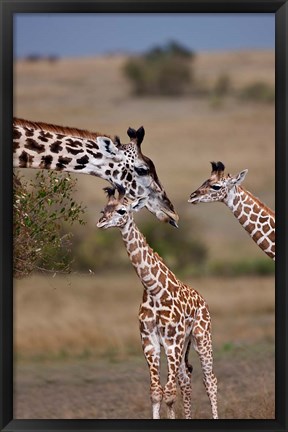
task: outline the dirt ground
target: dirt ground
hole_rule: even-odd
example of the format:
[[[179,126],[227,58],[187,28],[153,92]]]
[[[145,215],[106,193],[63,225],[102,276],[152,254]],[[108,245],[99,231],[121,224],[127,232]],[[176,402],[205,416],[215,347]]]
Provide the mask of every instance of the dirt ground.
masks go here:
[[[152,418],[149,396],[149,372],[141,349],[137,315],[142,295],[141,285],[132,271],[118,280],[114,275],[104,276],[60,278],[34,277],[15,282],[15,326],[14,331],[15,353],[14,395],[15,407],[14,417],[18,419],[46,418],[85,419],[143,419]],[[275,384],[274,345],[274,277],[212,278],[195,278],[188,282],[201,292],[208,302],[212,319],[212,329],[215,373],[218,379],[218,391],[219,417],[225,419],[274,419]],[[210,406],[202,381],[201,367],[196,353],[191,349],[190,360],[193,365],[192,385],[193,391],[193,418],[211,418]],[[165,361],[163,356],[162,367],[162,384],[165,384],[166,372]],[[178,397],[177,417],[182,418],[181,403]],[[167,413],[163,406],[163,417]]]
[[[151,409],[149,395],[149,374],[144,358],[138,357],[132,357],[124,361],[113,362],[85,360],[41,364],[33,363],[16,365],[16,375],[14,417],[18,419],[145,419],[151,418]],[[217,355],[215,359],[215,372],[218,378],[218,401],[219,417],[223,419],[271,419],[275,418],[274,409],[274,385],[273,350],[272,346],[267,345],[260,347],[237,349],[223,355]],[[203,386],[200,365],[195,360],[192,381],[193,394],[192,401],[192,415],[194,419],[211,419],[210,405]],[[183,418],[179,393],[177,403],[177,418]],[[162,405],[162,418],[166,417],[166,407]]]

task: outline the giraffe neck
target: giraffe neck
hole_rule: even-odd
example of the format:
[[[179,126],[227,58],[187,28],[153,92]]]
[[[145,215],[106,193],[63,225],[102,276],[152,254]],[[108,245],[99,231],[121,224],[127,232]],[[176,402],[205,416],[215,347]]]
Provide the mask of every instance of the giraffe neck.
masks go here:
[[[230,209],[243,227],[262,250],[271,258],[275,259],[275,213],[261,202],[261,201],[248,191],[239,186],[236,186],[230,190],[224,202]]]
[[[174,275],[164,263],[160,256],[155,252],[152,249],[147,243],[145,238],[136,225],[132,217],[121,230],[122,237],[129,257],[132,264],[146,291],[153,295],[161,295],[164,289],[169,288],[171,284],[168,284],[168,278],[176,287],[176,279]]]
[[[102,178],[111,182],[111,173],[113,164],[119,157],[119,153],[117,148],[112,141],[109,136],[102,136],[98,133],[91,133],[78,129],[68,128],[42,123],[35,123],[24,120],[14,119],[13,128],[13,166],[21,168],[52,169],[52,170],[91,174]]]

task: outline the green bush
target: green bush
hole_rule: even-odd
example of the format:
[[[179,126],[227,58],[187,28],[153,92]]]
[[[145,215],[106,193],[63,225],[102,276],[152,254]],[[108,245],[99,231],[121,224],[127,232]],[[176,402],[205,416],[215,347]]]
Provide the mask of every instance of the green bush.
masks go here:
[[[249,85],[245,87],[240,91],[239,96],[241,99],[246,100],[260,102],[269,103],[273,103],[275,100],[275,92],[274,88],[270,85],[264,82],[259,81]]]
[[[82,205],[75,202],[73,196],[76,180],[72,180],[70,176],[53,172],[45,173],[41,170],[36,174],[36,178],[28,182],[14,173],[13,180],[14,193],[13,198],[13,245],[14,249],[13,260],[14,277],[22,277],[27,276],[34,270],[40,267],[47,270],[63,270],[68,271],[70,267],[69,247],[71,234],[64,234],[60,232],[63,221],[71,224],[75,222],[84,223],[81,216],[84,212]]]
[[[144,219],[138,226],[152,249],[159,254],[169,268],[178,275],[185,274],[197,274],[202,271],[207,259],[207,250],[205,246],[195,233],[195,229],[191,228],[193,224],[189,221],[181,220],[180,228],[176,229],[166,224],[160,223],[154,220],[150,221]],[[90,270],[96,273],[109,271],[127,271],[131,266],[121,235],[117,228],[106,230],[96,230],[91,236],[91,232],[80,244],[73,242],[74,249],[73,254],[75,257],[74,269],[86,272]]]
[[[163,47],[155,47],[142,56],[129,58],[124,66],[123,72],[131,82],[134,94],[139,95],[151,95],[176,96],[184,94],[187,90],[192,81],[191,65],[191,61],[196,55],[175,42],[171,42]]]
[[[238,260],[234,262],[226,262],[215,261],[210,264],[209,269],[209,273],[219,276],[241,276],[245,275],[256,276],[260,276],[273,275],[275,272],[275,262],[268,258],[264,258],[262,259],[253,259],[245,260],[247,259]]]
[[[183,274],[187,275],[192,274],[197,274],[202,272],[207,259],[207,249],[205,244],[199,238],[196,233],[196,228],[192,229],[194,223],[190,220],[181,219],[180,225],[178,229],[169,229],[168,225],[160,224],[155,224],[153,221],[144,223],[141,229],[152,249],[160,255],[171,270],[175,271],[179,275]]]
[[[97,273],[103,272],[120,271],[126,271],[131,265],[119,231],[115,228],[110,230],[103,230],[97,229],[91,234],[90,232],[78,245],[77,242],[73,244],[74,248],[73,253],[75,257],[75,262],[73,266],[74,270],[82,271],[86,273],[89,271]]]
[[[228,95],[231,90],[231,80],[228,74],[221,74],[216,81],[213,89],[213,93],[215,96],[222,97]]]

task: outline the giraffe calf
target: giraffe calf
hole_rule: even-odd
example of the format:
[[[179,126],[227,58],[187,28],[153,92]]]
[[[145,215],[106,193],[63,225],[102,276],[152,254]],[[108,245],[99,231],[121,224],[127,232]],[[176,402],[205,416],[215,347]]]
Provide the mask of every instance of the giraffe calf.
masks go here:
[[[118,187],[119,197],[115,198],[115,189],[107,188],[108,202],[97,225],[100,228],[119,227],[127,252],[133,266],[144,287],[143,299],[139,312],[140,333],[144,355],[148,364],[150,372],[150,391],[153,419],[159,419],[161,403],[163,399],[167,405],[168,411],[168,418],[175,419],[176,386],[178,381],[180,388],[184,407],[185,419],[191,419],[191,379],[192,367],[188,362],[188,356],[191,343],[199,356],[203,373],[203,380],[211,406],[213,419],[218,418],[217,405],[217,380],[213,372],[213,359],[211,335],[211,320],[207,303],[197,291],[179,281],[164,263],[160,256],[151,249],[146,240],[135,224],[133,217],[133,212],[143,205],[140,198],[132,202],[125,197],[125,189]],[[168,374],[166,385],[162,387],[160,381],[160,349],[163,345],[167,360]]]

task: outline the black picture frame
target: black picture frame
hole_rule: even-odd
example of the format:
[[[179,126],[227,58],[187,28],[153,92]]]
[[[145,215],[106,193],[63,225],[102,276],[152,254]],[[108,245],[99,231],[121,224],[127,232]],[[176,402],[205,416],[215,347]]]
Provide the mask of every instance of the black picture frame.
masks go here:
[[[287,223],[288,190],[287,185],[287,131],[288,61],[287,52],[288,30],[288,3],[283,0],[261,0],[183,1],[98,1],[94,0],[88,1],[26,1],[0,0],[1,56],[0,86],[1,102],[0,108],[1,116],[0,130],[1,134],[1,155],[0,186],[1,208],[0,224],[1,228],[0,272],[1,282],[1,293],[0,384],[0,431],[45,431],[124,430],[147,430],[151,432],[158,430],[172,431],[177,430],[220,430],[283,431],[288,430],[287,372],[288,368],[287,343],[288,338],[287,325],[288,310],[287,293],[287,246],[288,242]],[[277,222],[276,299],[276,411],[275,420],[210,420],[176,421],[163,420],[153,423],[149,420],[13,420],[13,298],[12,253],[12,148],[9,144],[12,140],[13,60],[13,13],[31,13],[43,13],[110,12],[119,13],[123,12],[150,13],[163,12],[167,13],[188,12],[225,13],[274,13],[276,32],[275,36],[276,78],[276,201]]]

